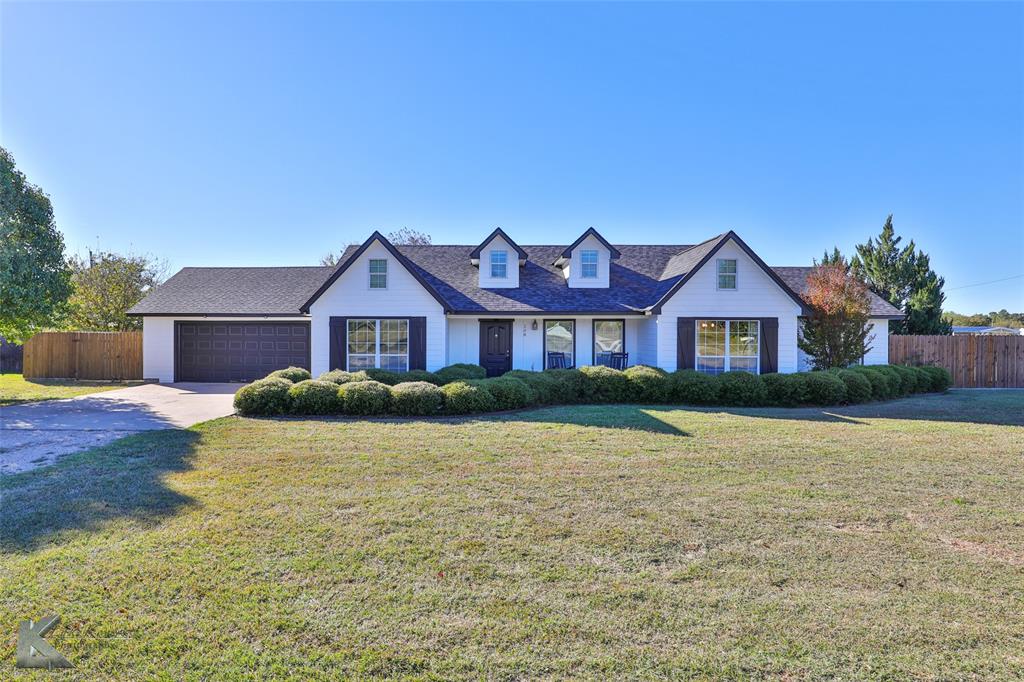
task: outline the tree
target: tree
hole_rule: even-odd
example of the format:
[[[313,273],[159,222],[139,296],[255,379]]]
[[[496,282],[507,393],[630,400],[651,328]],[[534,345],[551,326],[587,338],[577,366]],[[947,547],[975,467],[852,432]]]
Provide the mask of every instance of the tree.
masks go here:
[[[869,318],[870,305],[867,285],[853,273],[845,259],[840,258],[839,262],[817,263],[808,276],[807,300],[812,314],[804,320],[798,343],[799,348],[811,356],[814,369],[828,369],[836,367],[845,367],[860,361],[871,349]]]
[[[77,330],[104,331],[123,331],[142,328],[141,319],[126,314],[129,309],[141,300],[146,293],[161,282],[166,270],[165,264],[148,256],[102,252],[97,254],[90,253],[89,259],[72,258],[74,292],[69,301],[68,325]]]
[[[904,247],[899,247],[903,237],[896,236],[890,213],[876,241],[870,237],[867,242],[856,246],[857,255],[852,259],[852,268],[866,280],[870,288],[895,307],[901,310],[906,317],[903,321],[894,321],[889,328],[896,334],[951,334],[951,326],[942,318],[942,307],[945,297],[942,291],[944,280],[931,269],[929,256],[916,248],[912,240]]]
[[[388,241],[396,245],[432,245],[432,239],[430,235],[416,231],[406,227],[404,227],[396,231],[390,232],[387,236]]]
[[[40,188],[28,182],[24,174],[17,170],[12,155],[0,146],[0,335],[15,343],[22,342],[38,330],[52,325],[60,315],[71,292],[70,271],[65,260],[63,235],[57,230],[50,200]]]

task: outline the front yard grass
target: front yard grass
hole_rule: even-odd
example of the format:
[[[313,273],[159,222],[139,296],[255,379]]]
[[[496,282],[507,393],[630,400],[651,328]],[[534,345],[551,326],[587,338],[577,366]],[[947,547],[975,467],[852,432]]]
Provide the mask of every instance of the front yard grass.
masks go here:
[[[0,374],[0,407],[27,402],[68,398],[122,388],[133,385],[137,385],[142,382],[121,382],[57,379],[26,379],[20,374]]]
[[[959,391],[884,404],[824,410],[658,408],[638,406],[574,406],[484,417],[418,421],[221,419],[183,431],[151,432],[64,460],[56,466],[0,479],[0,677],[29,674],[12,669],[18,620],[59,612],[64,622],[46,638],[77,666],[61,679],[337,679],[348,677],[503,679],[567,678],[1002,679],[1024,676],[1024,391]]]

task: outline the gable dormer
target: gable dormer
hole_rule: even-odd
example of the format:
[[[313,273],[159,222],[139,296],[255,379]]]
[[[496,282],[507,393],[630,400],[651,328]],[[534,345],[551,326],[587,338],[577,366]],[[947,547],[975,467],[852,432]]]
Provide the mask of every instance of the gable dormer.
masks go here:
[[[527,253],[520,247],[500,228],[496,228],[487,238],[470,253],[471,262],[479,268],[479,288],[517,288],[519,284],[519,271],[527,259]]]
[[[592,227],[586,231],[571,245],[565,249],[554,264],[562,269],[563,274],[570,288],[608,288],[610,284],[610,262],[620,257],[620,252]]]

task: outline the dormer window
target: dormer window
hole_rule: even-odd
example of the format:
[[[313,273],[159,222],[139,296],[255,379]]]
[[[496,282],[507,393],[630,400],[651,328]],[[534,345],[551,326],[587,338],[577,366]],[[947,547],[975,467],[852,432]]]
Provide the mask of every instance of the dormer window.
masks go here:
[[[718,290],[737,290],[737,259],[718,259],[717,263],[718,285]]]
[[[490,251],[490,274],[491,278],[499,279],[503,279],[507,278],[508,259],[508,252],[503,250]]]
[[[598,263],[599,259],[598,250],[581,250],[581,271],[580,276],[583,278],[597,278],[598,274]]]

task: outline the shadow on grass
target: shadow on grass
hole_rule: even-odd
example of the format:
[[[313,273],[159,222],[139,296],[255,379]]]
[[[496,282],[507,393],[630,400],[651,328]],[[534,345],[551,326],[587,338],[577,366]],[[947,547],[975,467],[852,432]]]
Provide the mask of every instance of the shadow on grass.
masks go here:
[[[111,522],[127,518],[144,525],[154,524],[194,503],[191,498],[169,489],[162,480],[167,474],[188,469],[200,435],[196,432],[180,430],[163,430],[140,433],[89,451],[65,457],[56,465],[22,473],[0,477],[0,552],[32,551],[44,545],[63,542],[78,531],[98,531]]]
[[[548,423],[604,428],[629,429],[679,436],[691,436],[688,432],[659,417],[659,413],[668,412],[686,408],[667,406],[651,406],[627,404],[613,405],[582,405],[541,408],[524,411],[485,416],[479,418],[505,422]]]

